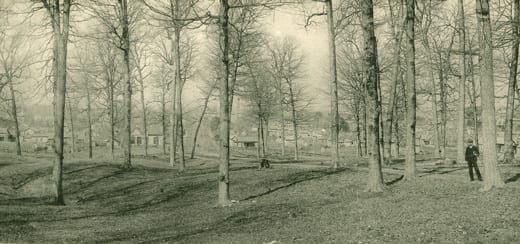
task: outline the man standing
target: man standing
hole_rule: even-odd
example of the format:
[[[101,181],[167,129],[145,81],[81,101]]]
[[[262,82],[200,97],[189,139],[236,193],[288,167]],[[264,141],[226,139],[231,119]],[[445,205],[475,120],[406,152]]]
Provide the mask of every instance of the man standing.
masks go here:
[[[482,181],[482,177],[477,164],[477,158],[479,155],[479,151],[477,146],[473,145],[473,141],[472,139],[468,139],[467,144],[468,142],[468,146],[466,147],[465,154],[465,159],[468,163],[469,173],[471,182],[472,181],[474,181],[473,170],[474,169],[477,175],[479,181]]]

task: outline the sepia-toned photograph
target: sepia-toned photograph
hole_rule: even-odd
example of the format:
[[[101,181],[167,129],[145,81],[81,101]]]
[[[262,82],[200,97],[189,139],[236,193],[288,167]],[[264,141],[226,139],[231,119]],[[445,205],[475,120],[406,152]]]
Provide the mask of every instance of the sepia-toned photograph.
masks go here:
[[[0,0],[0,243],[213,243],[217,244],[354,243],[520,243],[520,154],[516,155],[520,134],[520,88],[517,83],[520,40],[520,0]]]

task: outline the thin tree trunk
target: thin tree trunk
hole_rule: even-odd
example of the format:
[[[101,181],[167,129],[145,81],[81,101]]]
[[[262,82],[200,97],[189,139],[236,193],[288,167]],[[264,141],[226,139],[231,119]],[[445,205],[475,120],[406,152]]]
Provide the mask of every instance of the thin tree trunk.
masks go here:
[[[140,91],[141,101],[142,116],[143,116],[142,120],[144,133],[145,140],[144,141],[144,156],[148,158],[148,137],[147,120],[146,105],[144,95],[144,81],[142,73],[141,67],[137,67],[139,78]]]
[[[379,99],[378,88],[377,41],[374,33],[373,0],[366,0],[362,2],[362,27],[365,46],[364,55],[365,77],[368,97],[368,108],[370,116],[369,125],[369,139],[371,142],[371,147],[369,159],[369,170],[367,182],[367,191],[372,192],[379,192],[383,191],[383,180],[381,167],[380,142],[379,137],[381,106]]]
[[[261,157],[262,155],[262,159],[265,159],[266,155],[266,148],[264,132],[264,122],[262,117],[261,116],[259,120],[260,124],[260,132],[261,138],[262,152]]]
[[[458,0],[459,24],[458,28],[459,36],[459,43],[462,53],[460,56],[460,74],[461,76],[459,82],[459,100],[458,117],[457,136],[458,140],[457,145],[457,162],[461,163],[465,161],[464,141],[465,129],[465,94],[466,72],[466,58],[465,54],[466,48],[465,25],[464,0]]]
[[[176,161],[177,161],[176,156],[176,143],[177,127],[176,120],[176,98],[177,82],[178,82],[176,78],[174,78],[174,81],[171,87],[171,104],[170,125],[170,163],[171,167],[175,167]]]
[[[200,116],[199,117],[196,128],[194,134],[193,143],[191,153],[191,159],[194,159],[196,149],[198,132],[199,132],[201,125],[207,109],[209,101],[214,90],[215,86],[212,86],[208,92],[208,93],[205,98],[204,101],[203,109]]]
[[[489,4],[488,0],[476,0],[476,11],[477,17],[480,21],[482,29],[482,36],[480,44],[481,65],[480,66],[481,88],[482,110],[483,144],[484,181],[484,185],[481,190],[486,191],[491,189],[494,187],[503,187],[504,183],[501,178],[497,165],[496,138],[495,104],[493,74],[493,57],[492,34]]]
[[[356,98],[355,110],[356,129],[357,147],[357,157],[362,157],[362,151],[361,136],[360,117],[359,98]]]
[[[230,204],[229,181],[229,166],[230,152],[229,148],[230,126],[230,106],[229,99],[230,101],[229,82],[230,65],[229,62],[229,48],[230,44],[229,39],[229,5],[228,0],[220,0],[220,11],[219,18],[221,43],[223,53],[222,58],[222,65],[224,76],[221,80],[220,91],[220,146],[219,150],[220,154],[220,159],[218,179],[219,183],[218,200],[218,204],[221,206],[226,206]]]
[[[285,115],[283,103],[283,98],[280,99],[281,113],[281,136],[282,144],[281,153],[282,157],[285,157]],[[280,96],[282,96],[282,92],[280,91]],[[281,90],[281,88],[279,89]]]
[[[131,128],[132,106],[132,84],[130,64],[130,35],[129,30],[128,9],[128,5],[127,0],[118,0],[119,2],[121,15],[123,54],[125,83],[124,94],[124,124],[122,144],[123,148],[124,166],[127,167],[131,167]]]
[[[166,119],[167,121],[166,110],[166,96],[167,90],[166,85],[164,81],[160,81],[162,82],[161,87],[161,117],[162,129],[163,141],[162,139],[163,154],[165,155],[167,154],[166,147],[166,138],[167,128],[167,124]]]
[[[336,56],[335,29],[333,13],[333,7],[332,0],[325,0],[327,12],[328,29],[329,47],[329,54],[330,76],[331,81],[330,85],[331,105],[331,151],[332,153],[331,158],[334,168],[339,168],[339,145],[338,141],[339,131],[339,119],[338,96],[337,71],[336,64]]]
[[[366,92],[365,92],[363,104],[363,137],[364,145],[363,150],[364,156],[368,156],[368,140],[367,136],[368,134],[367,125],[368,115],[367,111],[367,107],[366,96],[367,98]]]
[[[112,159],[116,158],[115,157],[115,119],[114,90],[114,86],[113,81],[111,77],[107,77],[107,86],[108,92],[109,106],[110,134],[111,135],[110,140],[110,148]]]
[[[470,75],[471,91],[470,98],[471,102],[473,117],[473,121],[474,137],[475,145],[480,145],[479,142],[478,120],[477,98],[476,92],[476,88],[474,76],[474,67],[473,58],[468,59],[468,72],[470,72],[471,76]],[[471,46],[470,48],[470,53],[471,51]]]
[[[441,113],[441,133],[440,137],[441,145],[441,158],[445,159],[446,157],[446,129],[447,109],[446,98],[445,83],[448,82],[443,79],[445,78],[444,73],[448,71],[444,71],[444,66],[441,53],[439,52],[438,57],[439,55],[439,73],[440,87],[439,91],[440,91]]]
[[[520,11],[520,0],[513,0],[514,15],[514,19],[512,25],[512,37],[513,41],[512,48],[512,54],[510,68],[510,72],[508,84],[508,91],[506,111],[505,129],[504,142],[504,161],[507,163],[511,163],[514,161],[513,134],[514,103],[516,87],[518,62],[519,46],[519,33]]]
[[[385,134],[386,143],[384,147],[386,157],[384,161],[386,163],[390,163],[392,158],[392,132],[394,121],[394,114],[396,110],[396,102],[397,88],[401,74],[401,43],[403,32],[403,28],[399,28],[399,31],[396,31],[397,26],[396,25],[395,17],[399,17],[399,15],[394,17],[394,13],[392,4],[390,0],[388,2],[391,20],[390,22],[392,31],[393,43],[393,67],[392,74],[393,76],[390,91],[389,105],[387,113],[387,127],[385,131],[386,135]],[[402,12],[402,6],[400,6],[400,12]]]
[[[88,155],[89,159],[92,159],[93,155],[93,151],[92,132],[92,127],[91,108],[91,98],[89,81],[87,81],[86,89],[87,95],[87,112],[88,132],[88,144],[89,148]]]
[[[16,144],[16,153],[18,157],[21,157],[22,155],[21,147],[20,134],[19,124],[18,117],[16,101],[15,91],[13,82],[11,77],[8,77],[8,81],[11,95],[11,102],[12,112],[11,114],[15,123]]]
[[[177,98],[177,122],[178,126],[177,131],[177,140],[179,144],[180,148],[179,157],[179,169],[181,172],[185,170],[185,160],[184,153],[185,155],[184,142],[184,134],[182,106],[182,88],[183,90],[182,84],[179,84]]]
[[[416,179],[415,145],[416,113],[416,99],[415,76],[415,31],[414,27],[415,19],[415,0],[406,0],[406,29],[407,45],[406,49],[407,65],[406,79],[407,81],[406,91],[407,101],[407,109],[406,114],[407,120],[406,135],[406,141],[407,151],[406,153],[404,179],[411,180]]]
[[[297,120],[296,113],[295,102],[294,98],[294,94],[291,82],[288,79],[287,81],[289,89],[290,101],[292,117],[293,130],[294,134],[294,148],[295,152],[294,157],[295,160],[299,160],[299,156],[298,139]],[[338,166],[333,166],[336,167]]]
[[[261,143],[261,125],[261,118],[262,117],[258,116],[257,123],[257,160],[260,164],[261,162]]]
[[[72,104],[70,98],[67,91],[66,96],[66,98],[68,102],[69,114],[70,118],[71,132],[71,140],[72,138],[71,147],[71,153],[73,153],[76,151],[75,148],[75,137],[73,114]]]
[[[429,73],[429,77],[432,87],[431,95],[432,101],[432,108],[433,122],[432,122],[434,134],[434,157],[436,158],[440,158],[441,149],[440,146],[440,134],[439,129],[438,114],[437,95],[437,91],[436,84],[434,76],[434,68],[432,50],[430,50],[429,52],[428,50],[429,56],[429,60],[431,61],[430,66],[429,70],[428,68]]]

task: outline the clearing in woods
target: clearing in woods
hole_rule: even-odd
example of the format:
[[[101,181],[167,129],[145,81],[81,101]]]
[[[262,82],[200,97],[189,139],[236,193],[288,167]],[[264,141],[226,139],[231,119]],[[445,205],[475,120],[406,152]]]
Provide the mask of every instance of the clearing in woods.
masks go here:
[[[420,178],[415,182],[400,181],[402,164],[397,163],[385,169],[386,190],[382,193],[365,193],[366,164],[350,162],[344,169],[332,170],[319,162],[295,163],[272,163],[273,168],[259,170],[252,161],[243,159],[233,160],[231,174],[231,197],[239,201],[228,208],[216,208],[217,171],[215,159],[197,159],[188,161],[188,170],[184,174],[169,168],[165,161],[136,158],[137,165],[130,169],[125,169],[110,161],[98,160],[71,160],[65,164],[64,185],[67,206],[54,206],[47,203],[52,159],[26,157],[20,160],[7,154],[0,154],[0,242],[71,242],[218,243],[259,243],[276,241],[280,243],[325,243],[330,242],[351,243],[410,243],[433,242],[441,243],[470,242],[512,243],[520,240],[520,220],[518,194],[520,187],[520,166],[502,166],[501,171],[507,183],[505,188],[480,194],[478,182],[469,182],[466,165],[437,166],[427,161],[419,164]]]

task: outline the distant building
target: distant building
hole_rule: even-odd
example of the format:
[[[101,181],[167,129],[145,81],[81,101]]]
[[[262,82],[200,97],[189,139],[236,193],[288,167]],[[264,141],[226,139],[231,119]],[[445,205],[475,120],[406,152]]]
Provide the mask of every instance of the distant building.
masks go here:
[[[14,142],[16,139],[10,132],[7,128],[0,128],[0,142]]]
[[[163,145],[164,141],[164,137],[162,133],[159,129],[154,128],[150,128],[148,131],[148,145],[156,146]],[[131,140],[131,144],[134,145],[144,145],[145,141],[145,137],[144,132],[139,129],[134,129],[132,133]]]
[[[249,136],[233,136],[231,139],[234,143],[236,147],[247,148],[252,148],[256,147],[257,139],[256,137]]]

